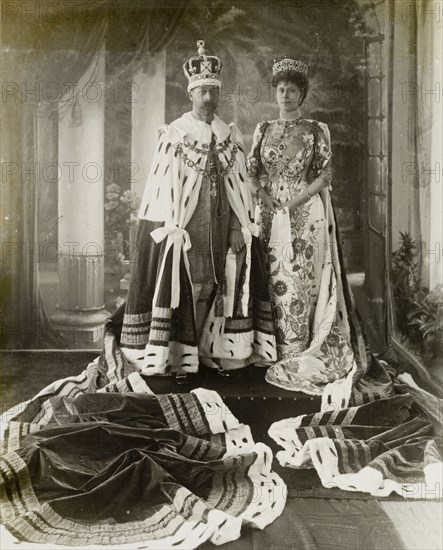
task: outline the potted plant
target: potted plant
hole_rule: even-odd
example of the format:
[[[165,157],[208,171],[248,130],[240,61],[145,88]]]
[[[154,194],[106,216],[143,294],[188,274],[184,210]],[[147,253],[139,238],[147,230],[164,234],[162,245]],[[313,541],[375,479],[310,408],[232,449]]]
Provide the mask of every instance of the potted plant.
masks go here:
[[[430,352],[434,360],[442,357],[443,337],[443,285],[439,285],[432,292],[417,294],[411,302],[410,309],[407,315],[407,325],[415,328],[420,335],[423,349]]]
[[[422,286],[419,274],[418,250],[416,242],[412,239],[409,233],[400,233],[400,247],[393,254],[393,286],[395,301],[397,322],[399,330],[413,347],[415,351],[434,360],[443,357],[443,285],[438,286],[430,292],[428,288]]]
[[[140,199],[136,193],[130,190],[123,190],[117,183],[112,183],[106,187],[105,202],[105,226],[106,258],[110,265],[117,265],[123,276],[130,268],[131,241],[137,221],[135,217],[139,209],[140,203]]]

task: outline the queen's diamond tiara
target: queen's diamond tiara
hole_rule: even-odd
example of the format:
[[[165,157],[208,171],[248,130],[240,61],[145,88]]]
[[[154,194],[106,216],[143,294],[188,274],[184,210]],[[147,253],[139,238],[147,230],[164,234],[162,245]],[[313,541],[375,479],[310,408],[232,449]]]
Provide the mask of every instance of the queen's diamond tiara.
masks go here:
[[[306,76],[308,71],[308,65],[300,60],[296,60],[285,57],[283,59],[277,62],[275,60],[274,62],[272,70],[273,75],[283,71],[293,71],[298,72]]]

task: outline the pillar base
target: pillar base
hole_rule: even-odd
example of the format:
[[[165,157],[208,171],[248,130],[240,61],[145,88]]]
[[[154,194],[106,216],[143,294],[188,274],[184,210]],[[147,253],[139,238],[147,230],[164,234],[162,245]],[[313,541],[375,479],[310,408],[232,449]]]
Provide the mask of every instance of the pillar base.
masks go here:
[[[91,311],[74,311],[58,309],[50,318],[50,323],[66,341],[69,348],[77,348],[96,349],[101,347],[104,330],[104,325],[110,314],[108,311],[103,308],[102,309]]]

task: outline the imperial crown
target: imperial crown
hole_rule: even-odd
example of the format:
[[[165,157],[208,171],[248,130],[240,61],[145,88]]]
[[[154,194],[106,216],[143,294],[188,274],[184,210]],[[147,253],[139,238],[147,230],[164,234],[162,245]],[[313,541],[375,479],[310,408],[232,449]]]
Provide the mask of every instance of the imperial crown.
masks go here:
[[[277,62],[274,60],[272,71],[273,75],[283,71],[293,71],[298,72],[306,76],[308,71],[308,65],[303,62],[304,61],[291,59],[285,56],[282,60]]]
[[[188,79],[188,91],[189,91],[196,87],[206,85],[212,85],[221,87],[221,83],[220,74],[222,66],[221,62],[217,57],[208,55],[206,53],[205,44],[203,40],[197,40],[198,56],[194,56],[184,63],[183,67],[185,75]]]

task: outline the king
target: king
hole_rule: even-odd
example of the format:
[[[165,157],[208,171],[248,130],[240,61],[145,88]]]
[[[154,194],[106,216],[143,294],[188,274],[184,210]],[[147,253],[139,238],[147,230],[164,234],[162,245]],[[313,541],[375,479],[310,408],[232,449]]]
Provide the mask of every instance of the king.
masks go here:
[[[145,375],[174,375],[178,383],[188,383],[191,374],[197,372],[200,364],[216,369],[219,374],[228,375],[248,365],[267,365],[276,360],[276,348],[267,279],[254,216],[254,204],[247,184],[242,135],[234,124],[227,125],[216,115],[221,85],[220,75],[222,64],[218,58],[207,54],[204,41],[197,41],[198,55],[191,58],[184,64],[192,110],[171,123],[160,128],[158,144],[140,207],[137,241],[137,259],[133,267],[121,334],[120,347],[130,363]]]

